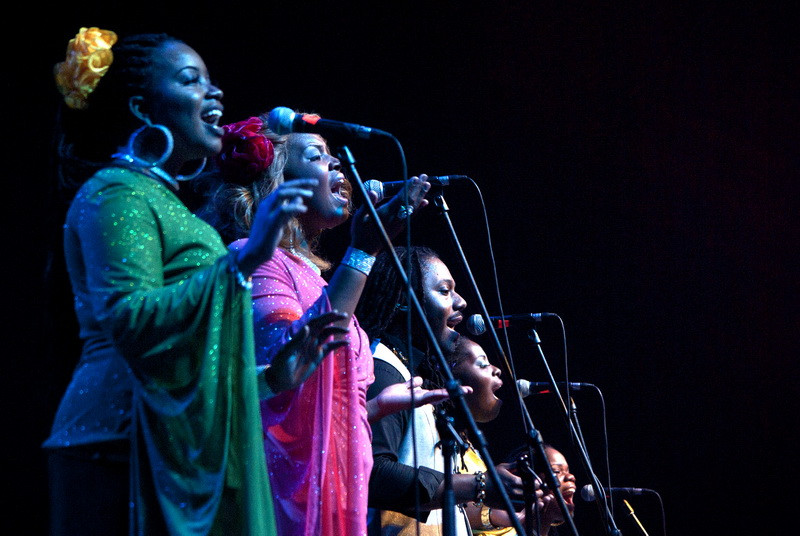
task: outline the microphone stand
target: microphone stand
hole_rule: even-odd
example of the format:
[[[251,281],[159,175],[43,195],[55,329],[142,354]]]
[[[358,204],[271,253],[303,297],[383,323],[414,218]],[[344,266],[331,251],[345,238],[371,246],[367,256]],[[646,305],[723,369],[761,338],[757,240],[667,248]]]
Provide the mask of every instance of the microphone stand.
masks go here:
[[[467,450],[467,445],[461,438],[453,426],[453,417],[447,415],[446,411],[442,410],[438,410],[439,420],[443,425],[438,427],[441,431],[442,428],[446,429],[447,438],[442,438],[442,448],[444,459],[445,490],[443,500],[443,505],[442,526],[444,534],[456,534],[455,515],[456,502],[453,487],[452,477],[454,470],[453,463],[456,453],[459,449],[463,452]]]
[[[540,433],[536,429],[524,403],[516,382],[515,374],[507,359],[493,326],[488,322],[494,343],[508,370],[518,399],[525,429],[525,435],[528,446],[531,462],[533,462],[533,447],[543,460],[547,460],[544,444]],[[452,239],[461,261],[485,318],[489,319],[488,311],[479,290],[449,215],[449,208],[441,192],[433,198],[434,203],[440,210],[442,216],[446,223]],[[578,532],[560,489],[560,483],[556,478],[549,464],[545,463],[545,476],[548,484],[557,500],[566,524],[570,527],[571,532],[574,536],[578,536]],[[525,516],[530,532],[524,533],[516,528],[518,534],[533,534],[532,521]],[[526,492],[526,512],[534,510],[528,503],[534,501],[534,497],[530,497]],[[514,510],[507,510],[509,516],[513,521],[516,517]]]
[[[446,380],[445,385],[450,399],[463,417],[469,431],[476,440],[479,453],[483,456],[487,466],[487,472],[510,515],[513,525],[518,534],[524,534],[522,527],[515,515],[510,499],[491,459],[483,434],[478,428],[467,405],[459,382],[453,377],[451,369],[444,356],[417,297],[410,287],[407,275],[398,257],[377,211],[369,196],[363,183],[355,167],[355,159],[347,146],[342,146],[339,156],[340,161],[348,168],[362,195],[369,214],[377,226],[387,251],[390,255],[397,271],[409,291],[408,300],[414,311],[419,317],[427,335]],[[452,474],[449,474],[449,489],[445,489],[445,496],[449,493],[453,495]],[[445,485],[448,485],[448,475],[445,473]],[[448,536],[455,535],[451,531]]]
[[[633,509],[629,502],[627,500],[623,499],[623,501],[628,508],[630,513],[629,515],[632,516],[632,517],[641,530],[644,535],[645,536],[649,536],[648,532],[645,529],[641,522],[635,514]]]
[[[603,489],[592,468],[586,448],[582,441],[582,437],[578,432],[573,421],[570,417],[570,412],[567,408],[564,400],[561,395],[541,347],[541,341],[535,329],[531,329],[529,333],[529,337],[535,344],[541,357],[546,370],[551,388],[556,394],[564,412],[564,415],[573,438],[578,447],[582,463],[586,472],[593,481],[593,485],[601,493],[596,495],[595,501],[606,524],[607,533],[611,536],[620,536],[621,532],[617,527],[606,502],[600,500],[600,495],[605,495]]]

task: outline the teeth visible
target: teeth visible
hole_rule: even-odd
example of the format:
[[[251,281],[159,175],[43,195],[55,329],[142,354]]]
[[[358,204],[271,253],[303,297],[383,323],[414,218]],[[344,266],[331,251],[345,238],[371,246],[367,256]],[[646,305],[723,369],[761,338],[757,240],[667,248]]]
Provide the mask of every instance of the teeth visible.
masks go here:
[[[222,115],[222,111],[217,109],[211,110],[202,115],[202,120],[209,124],[213,124],[217,123]]]

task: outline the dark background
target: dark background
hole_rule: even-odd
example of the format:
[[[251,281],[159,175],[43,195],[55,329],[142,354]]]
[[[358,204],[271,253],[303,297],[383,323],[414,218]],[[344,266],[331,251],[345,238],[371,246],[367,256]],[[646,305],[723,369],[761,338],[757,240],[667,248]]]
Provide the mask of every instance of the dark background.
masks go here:
[[[409,174],[468,174],[480,188],[491,231],[491,252],[479,192],[474,186],[454,186],[444,193],[453,223],[490,314],[500,314],[490,259],[493,250],[504,313],[556,312],[564,323],[552,318],[536,326],[549,365],[558,381],[565,379],[564,336],[570,380],[598,386],[572,394],[593,465],[605,484],[610,464],[611,485],[655,489],[663,501],[667,530],[674,535],[786,531],[796,472],[794,463],[798,368],[794,361],[800,321],[797,305],[798,189],[798,19],[788,5],[651,2],[376,2],[369,4],[296,2],[291,6],[209,1],[21,7],[8,23],[4,93],[7,201],[5,209],[7,297],[3,323],[6,330],[6,476],[5,523],[17,524],[17,534],[44,534],[47,521],[47,482],[41,445],[77,357],[76,332],[58,244],[63,206],[54,201],[50,144],[57,100],[51,70],[80,26],[98,26],[122,33],[156,30],[180,36],[200,52],[225,94],[227,123],[282,105],[389,131],[401,142]],[[473,314],[480,309],[440,214],[431,207],[415,219],[413,240],[435,246],[453,271]],[[531,397],[525,401],[543,438],[564,451],[582,486],[588,481],[552,397]],[[390,142],[351,142],[362,179],[398,180],[402,172],[400,153]],[[509,402],[499,420],[483,428],[496,462],[522,439],[518,406]],[[514,366],[520,378],[545,381],[543,361],[523,330],[509,331]],[[657,496],[650,494],[628,499],[650,535],[662,534],[662,511]],[[580,534],[604,534],[593,506],[577,501]],[[331,232],[324,249],[336,260],[345,243],[345,228]],[[621,502],[614,505],[622,534],[640,534]]]

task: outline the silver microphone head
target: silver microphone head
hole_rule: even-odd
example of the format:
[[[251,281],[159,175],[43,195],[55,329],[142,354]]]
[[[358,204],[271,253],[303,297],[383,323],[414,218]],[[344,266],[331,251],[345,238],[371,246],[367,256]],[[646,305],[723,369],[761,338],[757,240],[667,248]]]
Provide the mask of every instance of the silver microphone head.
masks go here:
[[[531,390],[529,381],[524,379],[517,379],[516,383],[521,397],[524,398],[530,395]]]
[[[384,199],[384,191],[383,182],[376,180],[369,180],[364,182],[364,186],[367,193],[371,192],[375,192],[377,195],[377,203]]]
[[[588,484],[583,486],[580,492],[580,496],[584,501],[591,502],[595,500],[596,496],[592,485]]]
[[[269,129],[279,135],[291,134],[293,130],[292,126],[296,115],[294,111],[286,107],[276,107],[269,113],[267,123]]]
[[[481,335],[486,332],[486,327],[485,322],[482,316],[478,314],[472,314],[467,320],[467,330],[473,335],[477,336]]]

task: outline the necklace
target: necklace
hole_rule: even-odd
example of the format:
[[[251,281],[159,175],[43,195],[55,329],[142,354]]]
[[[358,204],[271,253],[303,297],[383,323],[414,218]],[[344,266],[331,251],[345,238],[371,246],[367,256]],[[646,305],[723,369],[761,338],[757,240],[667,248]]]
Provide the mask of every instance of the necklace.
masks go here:
[[[290,253],[297,257],[310,267],[317,275],[321,275],[321,271],[319,267],[309,258],[304,254],[293,246],[288,249]]]

